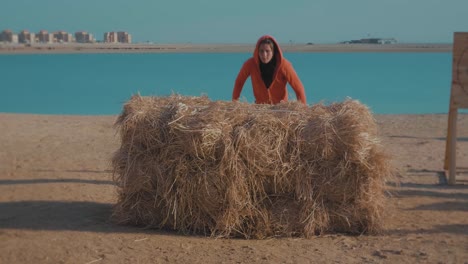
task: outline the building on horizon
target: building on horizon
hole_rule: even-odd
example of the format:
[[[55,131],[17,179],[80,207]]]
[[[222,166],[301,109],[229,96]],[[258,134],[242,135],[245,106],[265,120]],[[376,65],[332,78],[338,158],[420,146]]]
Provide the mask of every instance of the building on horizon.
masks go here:
[[[73,38],[72,34],[69,33],[64,31],[57,31],[53,33],[53,38],[52,42],[67,43],[73,42]]]
[[[104,35],[103,42],[108,43],[115,43],[119,42],[116,40],[118,39],[117,37],[117,33],[115,32],[105,32]]]
[[[383,38],[379,39],[378,43],[381,44],[396,44],[397,42],[398,41],[394,38]]]
[[[69,43],[73,42],[82,43],[95,43],[96,41],[95,37],[91,34],[85,31],[80,31],[74,33],[76,34],[71,34],[65,31],[57,31],[50,33],[46,30],[41,30],[36,33],[30,32],[27,30],[22,30],[19,34],[15,34],[12,30],[6,29],[0,32],[0,42],[29,44],[36,43],[42,43],[46,44],[57,43]],[[120,31],[118,32],[108,32],[104,33],[104,38],[103,42],[108,43],[132,43],[132,37],[128,32]]]
[[[362,38],[364,39],[345,41],[340,43],[347,44],[396,44],[397,42],[398,41],[394,38]]]
[[[130,34],[126,32],[121,31],[119,32],[105,32],[103,42],[108,43],[131,43],[132,41],[131,36]]]
[[[36,36],[37,42],[44,43],[52,43],[54,38],[53,34],[47,33],[49,32],[45,30],[41,30],[40,32],[36,34]]]
[[[7,30],[3,30],[0,34],[0,42],[18,43],[18,35],[13,33],[11,30],[5,29]]]
[[[369,44],[394,44],[396,43],[396,39],[392,38],[365,38],[360,40],[360,43]]]
[[[75,32],[75,41],[78,43],[92,43],[96,42],[93,35],[87,32],[83,31],[77,31],[79,32]]]
[[[36,42],[36,38],[34,33],[32,33],[27,30],[22,30],[18,35],[18,39],[19,43],[31,44]]]

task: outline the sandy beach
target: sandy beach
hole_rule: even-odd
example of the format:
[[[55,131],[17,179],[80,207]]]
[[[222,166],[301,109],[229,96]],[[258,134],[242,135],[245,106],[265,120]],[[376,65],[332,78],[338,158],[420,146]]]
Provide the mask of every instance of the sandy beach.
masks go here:
[[[186,236],[171,232],[141,229],[136,227],[115,225],[109,218],[116,198],[116,188],[113,184],[110,158],[119,146],[117,131],[112,127],[117,116],[75,116],[12,114],[2,113],[0,120],[0,263],[286,263],[468,263],[468,114],[460,114],[458,120],[457,165],[458,169],[457,184],[452,186],[447,185],[443,172],[447,123],[447,115],[376,115],[382,143],[392,158],[392,163],[398,171],[399,186],[392,182],[388,182],[388,189],[392,194],[388,204],[388,216],[383,234],[354,236],[342,234],[327,234],[310,239],[296,238],[273,238],[264,240],[218,239],[195,236]]]
[[[251,44],[112,44],[100,43],[90,44],[68,43],[46,44],[36,43],[31,45],[15,44],[0,44],[0,54],[30,54],[83,53],[176,53],[217,52],[221,53],[244,52],[249,53],[253,51],[255,43]],[[404,44],[389,44],[385,45],[371,44],[291,44],[285,43],[281,45],[283,52],[451,52],[452,48],[452,44],[434,44],[426,43]]]

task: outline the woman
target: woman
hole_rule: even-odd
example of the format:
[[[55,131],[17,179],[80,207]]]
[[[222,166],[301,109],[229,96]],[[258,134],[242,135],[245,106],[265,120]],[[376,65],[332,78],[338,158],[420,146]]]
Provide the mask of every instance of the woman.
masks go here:
[[[290,62],[283,57],[281,49],[273,37],[265,35],[258,40],[253,56],[244,63],[236,79],[231,100],[236,101],[239,99],[244,84],[249,75],[251,78],[253,90],[255,98],[255,103],[260,104],[276,104],[287,100],[288,98],[286,85],[288,82],[296,94],[297,100],[306,104],[306,98],[304,88],[300,80]]]

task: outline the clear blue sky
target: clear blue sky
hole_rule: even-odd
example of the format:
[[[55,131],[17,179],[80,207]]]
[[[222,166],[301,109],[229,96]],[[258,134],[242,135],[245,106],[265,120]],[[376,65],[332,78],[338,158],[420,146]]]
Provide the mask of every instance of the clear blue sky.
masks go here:
[[[267,0],[78,0],[0,0],[0,30],[10,29],[16,32],[25,29],[35,33],[44,28],[50,32],[60,30],[71,32],[82,31],[92,32],[99,41],[103,38],[103,33],[109,31],[126,31],[132,34],[134,42],[150,41],[160,43],[253,43],[260,35],[271,34],[283,43],[291,41],[298,43],[334,43],[340,41],[370,37],[392,37],[403,43],[420,42],[452,42],[453,32],[460,31],[468,31],[468,0]]]

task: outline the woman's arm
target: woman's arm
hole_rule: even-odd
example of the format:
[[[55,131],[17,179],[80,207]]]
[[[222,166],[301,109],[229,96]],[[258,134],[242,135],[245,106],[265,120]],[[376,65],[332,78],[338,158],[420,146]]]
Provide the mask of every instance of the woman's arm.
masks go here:
[[[239,98],[245,82],[250,75],[250,70],[251,58],[244,63],[239,72],[235,81],[235,83],[232,95],[232,101],[237,101]]]
[[[303,85],[292,65],[289,61],[285,61],[285,75],[289,84],[290,84],[296,95],[297,100],[305,104],[307,104],[304,86]]]

